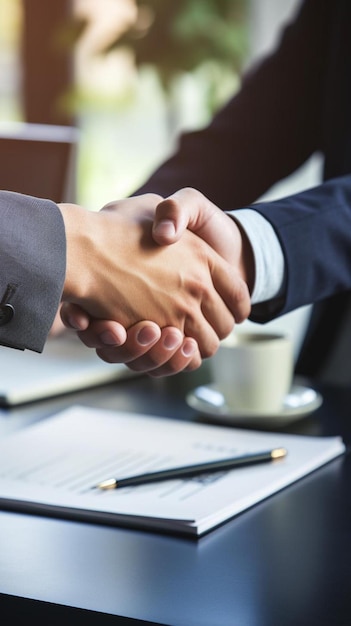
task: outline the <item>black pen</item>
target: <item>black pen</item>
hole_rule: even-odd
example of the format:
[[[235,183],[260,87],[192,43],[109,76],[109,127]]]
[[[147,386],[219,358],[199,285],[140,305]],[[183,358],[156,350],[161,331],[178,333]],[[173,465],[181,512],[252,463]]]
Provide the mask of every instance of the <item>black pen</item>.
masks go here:
[[[287,450],[283,448],[277,448],[269,451],[259,452],[236,457],[228,458],[186,466],[182,466],[158,471],[136,475],[119,479],[111,478],[98,483],[97,488],[104,490],[141,485],[149,483],[173,479],[182,479],[201,475],[201,474],[228,470],[240,467],[272,461],[284,458],[287,454]]]

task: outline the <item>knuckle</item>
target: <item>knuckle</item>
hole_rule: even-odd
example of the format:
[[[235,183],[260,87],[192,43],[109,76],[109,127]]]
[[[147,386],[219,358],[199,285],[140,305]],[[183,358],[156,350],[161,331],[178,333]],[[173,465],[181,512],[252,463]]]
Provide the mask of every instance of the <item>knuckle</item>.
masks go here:
[[[113,356],[110,351],[102,349],[97,349],[96,352],[97,355],[101,360],[111,364],[116,362],[113,357]]]
[[[233,317],[231,315],[230,317],[224,321],[223,322],[218,334],[221,340],[227,337],[233,330],[235,325],[235,321]]]
[[[182,188],[181,192],[187,195],[191,198],[194,198],[199,196],[200,192],[198,191],[194,188],[190,186],[188,186],[183,188]]]
[[[83,331],[79,331],[78,330],[77,335],[80,341],[88,348],[94,348],[94,349],[98,347],[98,345],[95,338],[88,333],[90,332]]]
[[[127,364],[130,369],[135,372],[142,373],[148,373],[158,366],[157,362],[154,361],[150,355],[141,357]]]
[[[150,193],[145,194],[145,199],[151,202],[160,202],[164,199],[159,194],[148,192]]]
[[[220,341],[218,336],[213,336],[211,340],[206,343],[206,345],[204,345],[200,346],[200,353],[202,358],[209,358],[213,356],[216,352],[218,349]]]
[[[164,365],[149,371],[148,374],[150,377],[155,378],[168,377],[176,374],[179,372],[179,368],[177,368],[173,365],[171,361],[168,362],[168,363]]]
[[[184,371],[189,372],[195,371],[197,369],[201,366],[202,362],[200,355],[197,355],[199,356],[193,358],[187,365],[184,369]]]
[[[235,295],[237,304],[236,319],[239,322],[243,321],[249,316],[251,309],[251,303],[249,291],[247,286],[244,281],[240,281],[238,285],[237,290]]]

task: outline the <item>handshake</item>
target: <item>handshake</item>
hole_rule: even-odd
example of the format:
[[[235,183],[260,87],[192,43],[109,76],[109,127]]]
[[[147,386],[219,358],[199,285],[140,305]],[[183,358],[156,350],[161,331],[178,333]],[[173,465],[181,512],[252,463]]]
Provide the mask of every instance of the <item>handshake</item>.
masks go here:
[[[215,354],[220,340],[229,334],[236,323],[244,321],[250,313],[250,295],[254,280],[254,261],[250,243],[236,222],[196,190],[188,188],[178,191],[166,199],[154,194],[141,195],[108,204],[98,213],[89,212],[76,205],[58,204],[64,220],[67,245],[67,267],[61,309],[61,318],[65,326],[76,330],[84,344],[96,350],[99,357],[108,362],[124,362],[133,370],[156,376],[163,376],[197,368],[205,358]]]

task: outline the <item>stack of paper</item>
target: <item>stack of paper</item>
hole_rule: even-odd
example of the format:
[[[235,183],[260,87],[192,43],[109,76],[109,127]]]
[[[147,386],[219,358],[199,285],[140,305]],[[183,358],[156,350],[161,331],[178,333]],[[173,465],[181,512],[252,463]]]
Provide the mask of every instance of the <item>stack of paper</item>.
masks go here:
[[[0,443],[0,507],[91,520],[198,535],[206,532],[321,466],[344,452],[344,446],[340,438],[320,438],[240,430],[127,413],[116,413],[77,406],[4,438]],[[287,448],[288,456],[282,460],[184,480],[171,480],[141,486],[103,491],[95,487],[99,482],[112,477],[122,477],[161,469],[272,449],[277,447]]]
[[[58,337],[49,339],[46,344],[43,353],[39,354],[28,350],[24,352],[0,346],[0,405],[14,405],[83,389],[136,375],[123,364],[110,364],[103,361],[96,355],[95,350],[86,348],[73,332]]]

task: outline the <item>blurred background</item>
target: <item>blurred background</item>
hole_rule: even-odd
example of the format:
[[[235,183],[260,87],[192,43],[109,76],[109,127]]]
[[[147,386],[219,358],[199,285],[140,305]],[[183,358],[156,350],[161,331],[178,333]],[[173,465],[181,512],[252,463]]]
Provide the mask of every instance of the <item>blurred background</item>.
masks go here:
[[[213,114],[240,86],[240,78],[244,70],[275,45],[282,27],[297,9],[300,0],[133,0],[0,0],[0,122],[21,122],[73,126],[79,128],[79,147],[77,155],[75,188],[77,202],[92,210],[97,210],[106,202],[126,196],[135,190],[174,148],[179,132],[204,126]],[[316,156],[294,175],[269,191],[271,197],[288,194],[315,183],[320,178],[320,164]],[[273,327],[287,329],[293,336],[298,351],[310,310],[306,308],[273,322]]]
[[[94,210],[110,199],[129,195],[172,150],[178,131],[205,125],[215,110],[240,86],[240,75],[245,68],[276,43],[280,28],[297,8],[297,0],[155,0],[0,0],[0,122],[10,120],[56,124],[72,124],[80,128],[80,146],[78,156],[77,201]],[[312,174],[313,169],[300,174],[299,185]]]

